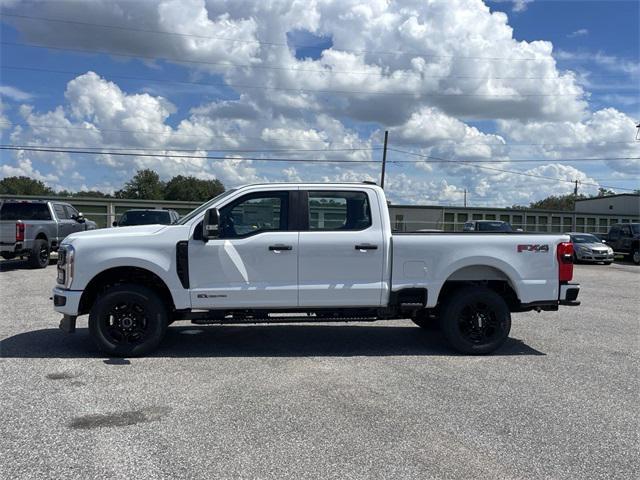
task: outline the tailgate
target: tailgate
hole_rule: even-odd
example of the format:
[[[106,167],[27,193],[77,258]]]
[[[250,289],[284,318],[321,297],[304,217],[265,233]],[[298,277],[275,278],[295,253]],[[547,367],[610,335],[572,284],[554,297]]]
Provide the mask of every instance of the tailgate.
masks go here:
[[[16,221],[0,221],[0,243],[5,244],[9,243],[14,244],[16,236]]]

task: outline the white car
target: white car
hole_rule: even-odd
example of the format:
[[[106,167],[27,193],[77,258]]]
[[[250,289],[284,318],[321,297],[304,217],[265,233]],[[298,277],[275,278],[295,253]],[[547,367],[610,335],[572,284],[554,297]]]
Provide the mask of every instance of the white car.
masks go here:
[[[62,244],[58,268],[58,286],[53,289],[54,309],[63,314],[61,328],[73,332],[77,316],[89,314],[89,330],[97,345],[109,355],[131,356],[145,354],[159,345],[170,322],[186,319],[198,324],[375,320],[411,318],[422,327],[435,317],[449,344],[462,353],[489,354],[503,344],[511,328],[511,312],[557,310],[560,305],[578,305],[579,284],[571,283],[573,272],[573,251],[568,235],[501,233],[392,233],[384,190],[372,184],[319,184],[302,183],[249,185],[225,192],[182,218],[177,224],[128,227],[80,233],[69,236]]]

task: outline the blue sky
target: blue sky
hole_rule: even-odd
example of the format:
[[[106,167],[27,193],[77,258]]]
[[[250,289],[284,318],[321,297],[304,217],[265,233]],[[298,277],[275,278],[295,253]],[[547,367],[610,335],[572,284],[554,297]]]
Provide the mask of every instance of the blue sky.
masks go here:
[[[632,123],[640,120],[640,1],[576,1],[486,2],[491,12],[505,12],[506,20],[486,12],[481,2],[450,1],[431,7],[419,3],[403,9],[396,4],[374,8],[366,3],[325,3],[314,12],[298,12],[284,0],[267,9],[260,4],[185,1],[178,11],[172,1],[140,2],[5,2],[1,36],[2,144],[77,147],[116,147],[172,151],[197,148],[199,156],[219,156],[231,149],[353,149],[348,153],[297,152],[297,158],[365,160],[361,165],[316,162],[307,164],[200,160],[177,162],[164,158],[117,158],[29,152],[1,151],[0,177],[25,173],[58,188],[115,190],[139,168],[155,168],[165,179],[178,173],[220,178],[228,185],[249,181],[377,179],[379,147],[383,129],[390,129],[391,147],[458,163],[390,164],[389,195],[398,202],[458,204],[465,188],[476,205],[527,203],[543,195],[570,192],[572,179],[579,179],[588,193],[598,187],[640,188],[638,160],[571,162],[570,158],[640,157],[640,143],[632,143],[635,132]],[[391,159],[404,161],[424,158],[390,151]],[[464,162],[505,160],[482,169]],[[504,27],[512,27],[514,43],[506,37]],[[512,104],[513,91],[526,97]],[[530,172],[530,177],[499,172]],[[255,152],[252,157],[275,155]],[[530,158],[541,162],[517,163]]]

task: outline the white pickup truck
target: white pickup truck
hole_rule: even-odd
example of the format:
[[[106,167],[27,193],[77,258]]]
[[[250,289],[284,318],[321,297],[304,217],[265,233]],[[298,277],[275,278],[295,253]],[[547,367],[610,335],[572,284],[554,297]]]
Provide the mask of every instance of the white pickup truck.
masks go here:
[[[572,245],[567,235],[511,233],[392,233],[384,191],[371,183],[355,184],[272,184],[250,185],[226,191],[172,225],[149,225],[76,233],[67,237],[60,247],[57,284],[53,291],[54,309],[63,314],[61,329],[73,333],[78,315],[89,314],[89,331],[99,348],[113,356],[145,355],[159,345],[169,324],[179,319],[199,324],[311,322],[411,319],[420,327],[438,326],[452,348],[462,353],[485,354],[495,350],[507,339],[511,325],[511,312],[557,310],[559,305],[578,305],[579,284],[573,283]]]

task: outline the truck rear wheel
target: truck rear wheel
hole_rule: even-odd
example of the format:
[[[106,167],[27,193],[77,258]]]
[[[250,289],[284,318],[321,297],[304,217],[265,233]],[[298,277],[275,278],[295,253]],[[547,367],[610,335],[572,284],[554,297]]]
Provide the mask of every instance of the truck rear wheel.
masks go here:
[[[504,299],[494,291],[484,287],[472,286],[454,291],[444,302],[440,311],[440,325],[443,333],[448,342],[456,351],[467,354],[487,354],[493,352],[503,344],[508,337],[511,326],[510,311]]]
[[[99,296],[91,310],[89,317],[89,330],[92,337],[100,349],[111,356],[124,357],[140,356],[148,353],[157,347],[163,338],[167,328],[168,320],[167,308],[158,295],[152,290],[144,286],[131,284],[124,284],[109,288],[105,293]]]
[[[639,265],[640,265],[640,248],[639,250],[637,246],[633,251],[631,258],[634,264]]]
[[[35,239],[32,249],[29,255],[29,266],[34,269],[39,268],[39,269],[44,268],[48,265],[50,256],[50,249],[47,240],[43,239]]]

